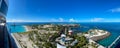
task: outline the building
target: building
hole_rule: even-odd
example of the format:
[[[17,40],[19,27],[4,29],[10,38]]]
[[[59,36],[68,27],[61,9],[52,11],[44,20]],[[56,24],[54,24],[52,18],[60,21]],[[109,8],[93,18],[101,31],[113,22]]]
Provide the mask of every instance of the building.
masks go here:
[[[0,0],[0,25],[4,25],[6,22],[6,17],[8,9],[8,1],[6,0]]]
[[[75,39],[68,36],[64,35],[66,34],[61,34],[61,36],[57,38],[56,37],[56,41],[59,45],[63,46],[67,46],[65,47],[69,46],[73,46],[77,43],[79,42],[77,40],[73,40]],[[58,44],[57,47],[58,48]]]
[[[71,30],[69,30],[68,33],[70,35],[72,35],[73,31]]]
[[[14,40],[10,34],[7,28],[6,22],[6,18],[8,9],[8,0],[0,0],[0,48],[17,48],[16,44],[15,44]]]
[[[57,48],[68,48],[65,46],[63,46],[57,43]]]
[[[61,39],[60,43],[64,45],[65,45],[65,43],[66,39],[65,41],[66,35],[64,34],[61,35]]]

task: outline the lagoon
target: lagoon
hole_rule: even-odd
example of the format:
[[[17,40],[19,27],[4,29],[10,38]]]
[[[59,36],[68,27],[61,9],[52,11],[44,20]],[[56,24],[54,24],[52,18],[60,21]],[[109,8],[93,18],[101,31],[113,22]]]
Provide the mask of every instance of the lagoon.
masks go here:
[[[25,32],[26,30],[24,26],[25,25],[19,25],[15,26],[10,26],[8,27],[10,32],[12,33],[21,32]]]

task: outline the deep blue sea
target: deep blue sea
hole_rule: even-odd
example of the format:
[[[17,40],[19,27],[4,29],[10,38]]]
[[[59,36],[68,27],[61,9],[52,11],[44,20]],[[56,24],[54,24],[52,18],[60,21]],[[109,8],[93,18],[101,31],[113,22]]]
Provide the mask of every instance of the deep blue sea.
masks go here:
[[[106,22],[108,23],[102,22],[97,23],[87,22],[83,22],[81,23],[77,23],[75,24],[79,24],[83,27],[73,29],[76,30],[78,30],[82,32],[85,32],[89,30],[90,29],[96,28],[106,30],[110,32],[111,34],[109,37],[99,41],[97,42],[100,44],[107,47],[108,46],[120,35],[120,22]],[[8,23],[8,27],[11,33],[20,32],[25,32],[26,31],[24,27],[23,26],[23,25],[27,25],[38,24],[45,24],[46,22],[24,22],[22,23],[16,23],[15,22],[16,26],[12,26],[13,23]],[[49,23],[57,24],[71,24],[73,23],[65,22],[51,22]],[[120,44],[119,42],[117,45]],[[47,22],[48,23],[50,22]]]

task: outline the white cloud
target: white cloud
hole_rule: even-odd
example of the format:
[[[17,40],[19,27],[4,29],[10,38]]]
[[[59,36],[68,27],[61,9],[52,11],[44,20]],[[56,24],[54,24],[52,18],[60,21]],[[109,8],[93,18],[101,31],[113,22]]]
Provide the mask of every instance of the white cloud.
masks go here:
[[[63,18],[59,18],[55,19],[57,18],[52,18],[50,22],[64,22],[64,19]]]
[[[118,18],[113,18],[115,19],[109,19],[105,21],[107,22],[120,22],[120,19]]]
[[[69,22],[76,22],[75,19],[71,18],[70,20],[69,18]]]
[[[29,20],[28,20],[16,19],[10,19],[12,20],[7,20],[7,22],[34,22]]]
[[[63,18],[59,18],[59,21],[62,22],[65,20]]]
[[[14,19],[10,19],[12,20],[7,20],[7,22],[24,22],[24,20]]]
[[[52,17],[51,22],[57,22],[58,20],[53,18]]]
[[[91,22],[101,22],[105,19],[103,18],[95,18],[91,19]]]
[[[71,18],[67,20],[68,19],[64,20],[63,18],[59,18],[57,19],[53,18],[52,17],[51,22],[76,22],[76,20],[72,18]]]
[[[113,9],[109,10],[112,12],[120,12],[120,8],[115,8]]]

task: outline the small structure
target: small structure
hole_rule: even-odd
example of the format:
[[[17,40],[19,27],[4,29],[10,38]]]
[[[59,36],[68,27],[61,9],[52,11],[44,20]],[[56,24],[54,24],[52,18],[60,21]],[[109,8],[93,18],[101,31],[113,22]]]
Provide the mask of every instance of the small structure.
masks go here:
[[[54,27],[54,25],[50,24],[51,25],[47,24],[49,25],[44,25],[43,28],[47,28]]]
[[[65,46],[63,46],[57,43],[57,48],[68,48]]]
[[[66,37],[66,35],[65,34],[61,34],[61,37]]]
[[[66,34],[61,34],[61,36],[57,38],[56,39],[56,43],[57,41],[60,45],[65,46],[74,46],[77,42],[77,41],[73,39],[75,38],[69,38],[71,37],[64,35]]]
[[[77,42],[78,44],[78,40],[76,38],[75,41],[74,41],[69,45],[74,46]]]
[[[69,30],[68,33],[70,35],[72,35],[73,31],[71,30]]]
[[[63,34],[61,36],[61,44],[65,44],[65,40],[66,36],[67,35]]]

